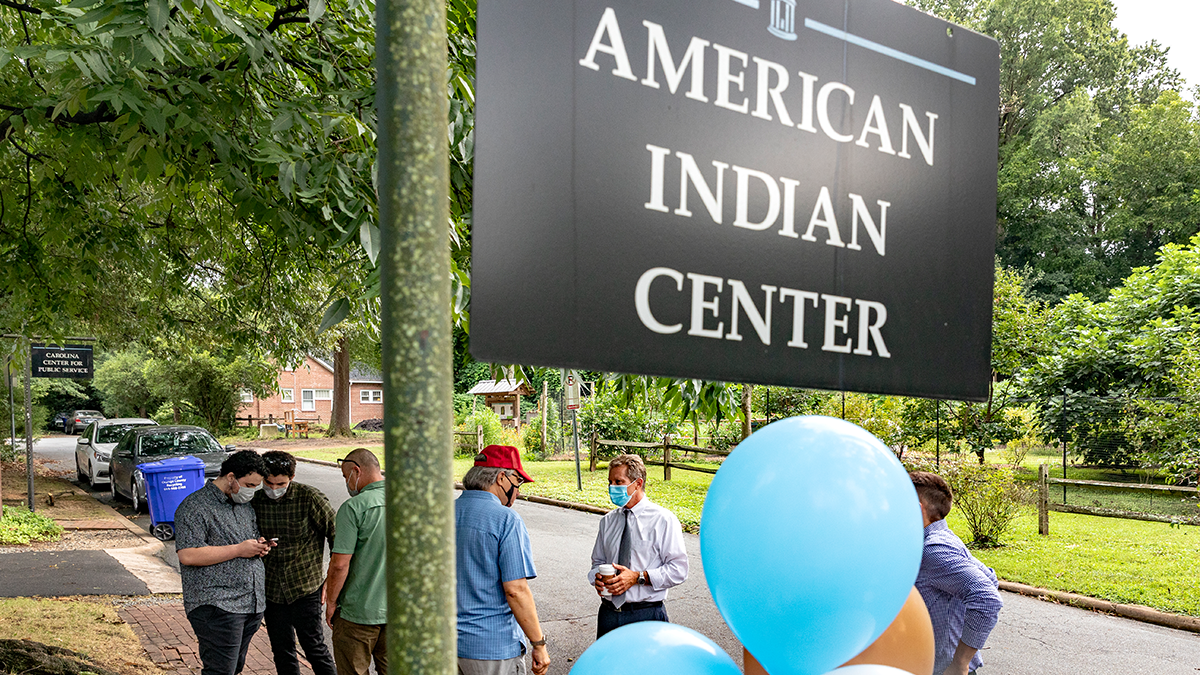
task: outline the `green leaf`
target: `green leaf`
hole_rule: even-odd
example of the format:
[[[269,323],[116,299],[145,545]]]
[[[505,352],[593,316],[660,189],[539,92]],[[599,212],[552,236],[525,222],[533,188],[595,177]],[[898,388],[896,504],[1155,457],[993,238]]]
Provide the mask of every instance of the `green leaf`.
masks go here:
[[[284,111],[273,120],[271,127],[271,133],[279,133],[285,131],[291,127],[293,123],[293,117],[291,111]]]
[[[318,334],[323,333],[334,326],[346,319],[349,314],[350,308],[350,301],[346,298],[341,298],[330,305],[325,312],[322,321],[318,330]]]
[[[326,10],[326,0],[309,0],[308,5],[308,20],[310,24],[315,24],[324,14]]]
[[[145,159],[145,164],[147,171],[147,179],[151,180],[158,177],[162,173],[164,165],[164,161],[162,156],[158,149],[153,147],[149,147],[146,152]]]
[[[146,109],[143,119],[147,126],[153,130],[161,136],[166,132],[166,121],[160,109],[154,107],[150,107]]]
[[[157,33],[165,29],[169,16],[169,4],[168,0],[148,0],[147,5],[147,18],[153,31]]]
[[[379,228],[369,221],[364,221],[359,230],[360,242],[372,265],[376,264],[377,257],[381,247],[380,233]]]
[[[165,64],[165,54],[162,46],[156,38],[149,34],[142,34],[142,42],[159,63]]]
[[[12,53],[8,50],[4,49],[0,49],[0,70],[8,63],[12,56]]]

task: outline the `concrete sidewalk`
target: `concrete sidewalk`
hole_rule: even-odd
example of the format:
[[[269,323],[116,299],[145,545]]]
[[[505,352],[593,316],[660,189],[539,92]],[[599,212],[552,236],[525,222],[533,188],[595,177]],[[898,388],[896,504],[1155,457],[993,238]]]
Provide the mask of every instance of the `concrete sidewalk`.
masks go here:
[[[168,673],[179,675],[194,675],[201,672],[201,664],[195,635],[185,614],[182,601],[173,599],[168,601],[158,600],[133,603],[119,610],[119,614],[131,627],[151,660],[160,668]],[[264,625],[253,637],[243,673],[247,675],[264,675],[276,672],[268,636]],[[301,675],[312,675],[312,669],[301,655],[300,660]]]

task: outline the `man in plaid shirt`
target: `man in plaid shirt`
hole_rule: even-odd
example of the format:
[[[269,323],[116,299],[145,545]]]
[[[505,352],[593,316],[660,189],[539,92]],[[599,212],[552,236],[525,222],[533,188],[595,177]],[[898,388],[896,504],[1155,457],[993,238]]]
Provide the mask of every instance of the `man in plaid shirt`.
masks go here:
[[[976,671],[983,664],[978,654],[997,622],[1002,605],[995,573],[969,553],[960,538],[949,529],[944,519],[951,509],[953,495],[947,482],[941,476],[925,472],[911,472],[910,477],[917,492],[924,521],[924,546],[921,564],[915,586],[927,606],[934,630],[935,650],[934,675],[967,675]]]
[[[323,552],[326,541],[332,548],[335,531],[335,513],[325,495],[315,488],[294,481],[296,462],[292,454],[272,450],[263,455],[266,472],[263,488],[252,502],[262,536],[268,539],[278,539],[277,546],[264,561],[266,568],[266,600],[265,619],[278,675],[299,675],[300,671],[296,653],[297,638],[315,675],[336,675],[335,662],[324,639],[322,606],[324,585]]]

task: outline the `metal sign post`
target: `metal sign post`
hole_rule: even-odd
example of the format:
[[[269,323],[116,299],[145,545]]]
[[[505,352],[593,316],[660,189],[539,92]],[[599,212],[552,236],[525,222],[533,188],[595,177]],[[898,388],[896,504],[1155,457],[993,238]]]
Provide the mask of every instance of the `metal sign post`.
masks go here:
[[[30,341],[26,339],[25,346],[24,401],[25,417],[26,451],[27,484],[28,494],[28,507],[31,512],[35,512],[33,454],[32,421],[32,396],[31,389],[32,371]]]
[[[577,417],[580,404],[580,380],[577,372],[569,371],[566,377],[564,390],[565,394],[566,408],[572,410],[572,433],[574,441],[574,453],[577,477],[577,490],[582,491],[581,465],[580,460],[578,425]]]

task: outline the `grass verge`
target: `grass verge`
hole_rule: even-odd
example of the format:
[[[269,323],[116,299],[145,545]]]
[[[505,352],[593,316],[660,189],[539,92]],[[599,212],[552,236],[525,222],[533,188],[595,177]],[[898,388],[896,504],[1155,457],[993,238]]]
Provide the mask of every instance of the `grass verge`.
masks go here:
[[[95,598],[67,598],[45,599],[20,598],[0,599],[0,638],[13,639],[26,639],[79,652],[96,665],[123,675],[161,675],[162,671],[146,658],[142,647],[131,629],[119,616],[111,601],[99,597]]]
[[[972,551],[980,560],[994,568],[1001,578],[1044,588],[1067,591],[1120,603],[1139,604],[1170,612],[1200,617],[1200,527],[1072,514],[1054,513],[1050,515],[1050,536],[1038,536],[1036,511],[1026,509],[1017,520],[1003,547]],[[947,522],[958,535],[969,537],[969,529],[953,510]]]

